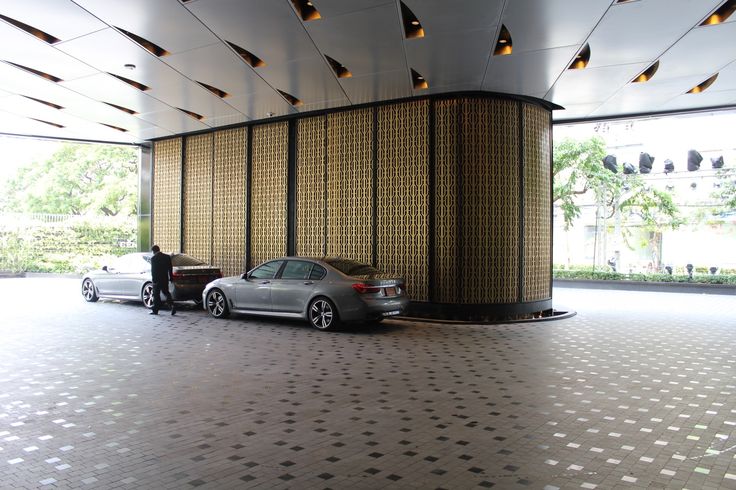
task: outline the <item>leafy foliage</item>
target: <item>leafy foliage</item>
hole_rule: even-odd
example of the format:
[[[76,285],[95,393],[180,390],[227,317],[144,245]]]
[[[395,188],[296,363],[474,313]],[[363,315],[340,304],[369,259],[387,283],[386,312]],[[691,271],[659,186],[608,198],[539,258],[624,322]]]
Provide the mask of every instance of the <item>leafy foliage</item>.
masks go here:
[[[559,205],[563,212],[563,219],[567,230],[580,215],[579,201],[585,194],[592,193],[596,202],[604,207],[607,218],[613,217],[619,210],[624,221],[628,217],[637,216],[645,226],[653,230],[658,230],[664,227],[677,228],[685,222],[679,215],[679,211],[670,194],[650,187],[639,174],[622,174],[614,173],[604,167],[602,161],[605,156],[605,142],[598,135],[585,140],[580,141],[567,138],[554,145],[553,176],[554,181],[553,204]]]
[[[566,279],[624,281],[657,282],[672,283],[722,284],[731,285],[736,285],[736,275],[732,274],[706,275],[708,274],[694,274],[692,278],[687,275],[674,275],[654,273],[655,274],[645,274],[639,273],[629,274],[625,274],[607,271],[577,270],[569,270],[555,269],[552,276],[556,279]]]
[[[719,214],[725,212],[736,212],[736,169],[732,168],[726,168],[718,171],[716,175],[719,181],[720,187],[717,191],[712,194],[712,197],[718,201],[719,205],[716,211]]]
[[[32,164],[19,168],[15,176],[8,181],[0,194],[0,210],[7,212],[85,215],[129,216],[137,213],[137,156],[135,148],[116,146],[66,143],[45,162]]]

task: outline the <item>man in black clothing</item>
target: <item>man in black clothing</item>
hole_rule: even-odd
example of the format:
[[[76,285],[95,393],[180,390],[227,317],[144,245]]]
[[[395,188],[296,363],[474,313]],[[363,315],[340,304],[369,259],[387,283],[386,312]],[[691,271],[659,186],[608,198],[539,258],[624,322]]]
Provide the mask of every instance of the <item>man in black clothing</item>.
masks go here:
[[[171,315],[176,315],[176,309],[174,305],[172,296],[169,290],[169,280],[173,281],[173,269],[170,255],[161,252],[158,245],[154,245],[152,248],[153,255],[150,260],[153,285],[153,305],[150,314],[157,315],[161,305],[161,292],[167,297],[167,303],[171,308]]]

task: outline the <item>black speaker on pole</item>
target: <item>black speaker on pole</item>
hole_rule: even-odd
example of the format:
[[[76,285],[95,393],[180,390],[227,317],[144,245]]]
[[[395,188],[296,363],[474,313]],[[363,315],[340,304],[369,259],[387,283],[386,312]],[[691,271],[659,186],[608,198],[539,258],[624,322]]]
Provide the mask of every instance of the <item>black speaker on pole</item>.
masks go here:
[[[603,160],[604,167],[614,173],[618,173],[618,166],[616,156],[608,154]]]
[[[639,170],[641,174],[647,174],[651,172],[655,158],[644,152],[641,152],[639,158]]]
[[[626,162],[623,165],[623,173],[626,174],[635,174],[636,170],[633,164]]]
[[[722,155],[717,158],[713,158],[711,157],[712,168],[717,169],[721,169],[724,165],[724,160]]]
[[[700,163],[702,162],[703,158],[699,152],[695,150],[689,150],[688,153],[687,165],[688,171],[697,171],[700,167]]]
[[[675,167],[673,161],[670,159],[666,159],[664,162],[664,171],[666,174],[674,171]]]

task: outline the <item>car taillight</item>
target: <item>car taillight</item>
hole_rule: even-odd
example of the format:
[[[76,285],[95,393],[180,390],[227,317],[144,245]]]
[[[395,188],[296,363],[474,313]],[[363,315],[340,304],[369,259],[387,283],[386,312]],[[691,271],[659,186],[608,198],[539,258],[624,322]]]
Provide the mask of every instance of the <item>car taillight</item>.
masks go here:
[[[380,291],[380,287],[378,287],[366,284],[361,283],[357,283],[352,285],[352,288],[361,294],[372,293],[377,293]]]
[[[177,272],[172,272],[172,279],[175,280],[180,279],[184,276],[181,273]]]

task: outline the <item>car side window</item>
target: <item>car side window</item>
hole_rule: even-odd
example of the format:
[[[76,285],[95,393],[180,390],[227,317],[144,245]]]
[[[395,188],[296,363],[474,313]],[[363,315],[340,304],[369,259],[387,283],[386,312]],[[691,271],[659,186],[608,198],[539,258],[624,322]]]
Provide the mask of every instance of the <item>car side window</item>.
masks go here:
[[[264,264],[253,270],[248,278],[257,279],[269,279],[273,278],[280,268],[284,261],[273,261]]]
[[[310,273],[313,265],[311,262],[293,260],[289,260],[286,264],[281,275],[281,279],[301,279],[301,280],[309,278]]]
[[[315,263],[309,276],[310,281],[311,280],[319,280],[323,279],[326,274],[326,269],[325,269],[321,266]]]

